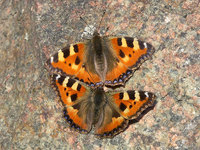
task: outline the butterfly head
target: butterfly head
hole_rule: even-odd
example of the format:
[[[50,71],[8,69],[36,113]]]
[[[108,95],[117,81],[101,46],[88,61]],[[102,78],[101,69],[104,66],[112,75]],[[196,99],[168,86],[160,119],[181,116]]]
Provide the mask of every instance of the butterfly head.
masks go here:
[[[93,37],[100,37],[100,35],[98,31],[96,29],[93,34]]]

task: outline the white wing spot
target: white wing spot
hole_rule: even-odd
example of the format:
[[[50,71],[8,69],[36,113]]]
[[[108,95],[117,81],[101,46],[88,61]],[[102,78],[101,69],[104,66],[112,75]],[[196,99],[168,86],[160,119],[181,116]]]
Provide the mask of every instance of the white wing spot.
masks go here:
[[[58,75],[56,76],[56,80],[57,80],[62,76]]]
[[[53,58],[54,60],[53,55],[50,59],[50,62],[53,63]]]
[[[145,97],[149,97],[148,92],[143,93],[147,96]]]
[[[147,48],[147,44],[145,42],[144,44],[145,48]]]

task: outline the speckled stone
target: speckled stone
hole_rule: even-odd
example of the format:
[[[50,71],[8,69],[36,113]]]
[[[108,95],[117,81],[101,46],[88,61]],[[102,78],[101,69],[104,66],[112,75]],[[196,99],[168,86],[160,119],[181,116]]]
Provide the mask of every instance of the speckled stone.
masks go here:
[[[102,1],[86,1],[80,0],[76,1],[29,0],[25,1],[0,1],[0,8],[0,101],[0,136],[1,149],[103,149],[193,149],[195,150],[200,148],[200,134],[199,130],[200,118],[200,60],[200,21],[200,5],[198,0],[160,1],[155,0],[147,1],[114,0],[109,4]],[[152,59],[145,62],[127,83],[125,88],[130,89],[151,91],[156,94],[157,98],[155,107],[146,114],[139,120],[129,126],[129,128],[112,139],[106,139],[100,140],[95,138],[92,134],[84,135],[70,130],[63,117],[62,110],[62,106],[50,85],[49,74],[44,65],[49,56],[54,53],[67,44],[77,42],[90,37],[93,32],[89,32],[94,28],[98,28],[103,12],[106,8],[106,13],[99,28],[99,32],[103,35],[114,35],[136,37],[153,45],[156,51]],[[80,16],[84,19],[86,23],[81,20]]]

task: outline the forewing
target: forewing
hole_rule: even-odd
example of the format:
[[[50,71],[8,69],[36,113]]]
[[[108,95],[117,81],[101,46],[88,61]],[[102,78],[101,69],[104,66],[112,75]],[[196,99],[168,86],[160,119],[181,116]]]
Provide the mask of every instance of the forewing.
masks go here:
[[[55,74],[52,77],[52,82],[57,91],[64,106],[64,116],[70,126],[76,130],[77,130],[84,133],[90,132],[92,124],[92,119],[90,120],[89,121],[88,116],[90,112],[91,106],[90,108],[90,103],[89,99],[90,95],[89,89],[87,89],[87,87],[77,80],[67,77]]]
[[[98,82],[100,82],[100,79],[98,75],[93,73],[89,72],[88,71],[84,64],[88,60],[84,60],[84,56],[86,52],[86,45],[83,43],[76,43],[78,44],[71,45],[60,50],[50,58],[47,62],[47,67],[53,72],[57,74],[64,74],[70,76],[79,80],[90,85],[91,84]]]
[[[138,117],[147,107],[153,106],[155,98],[155,96],[153,93],[142,91],[136,91],[130,90],[128,91],[122,92],[113,94],[112,97],[113,97],[113,101],[115,105],[117,108],[118,112],[125,118],[131,120],[129,119],[134,119]]]
[[[146,60],[151,57],[151,56],[154,52],[154,51],[153,47],[149,44],[136,39],[136,38],[127,37],[121,38],[115,37],[113,38],[109,38],[107,44],[107,45],[111,45],[109,48],[110,51],[112,51],[113,55],[116,57],[115,62],[116,65],[112,68],[109,68],[109,69],[106,75],[106,79],[105,84],[109,86],[122,85],[129,79],[137,68]]]

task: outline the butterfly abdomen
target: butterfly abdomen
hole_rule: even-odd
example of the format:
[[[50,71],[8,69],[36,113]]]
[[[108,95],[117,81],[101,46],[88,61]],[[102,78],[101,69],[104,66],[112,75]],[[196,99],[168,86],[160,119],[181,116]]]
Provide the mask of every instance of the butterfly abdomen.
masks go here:
[[[92,40],[93,45],[94,59],[93,57],[94,61],[94,64],[95,70],[99,75],[104,82],[105,78],[105,75],[107,71],[107,62],[102,43],[102,38],[98,35],[100,34],[94,34],[93,40]]]
[[[93,99],[95,107],[94,112],[93,124],[96,124],[98,121],[101,115],[103,107],[104,107],[105,101],[105,93],[101,88],[97,88],[95,92],[94,93]]]

